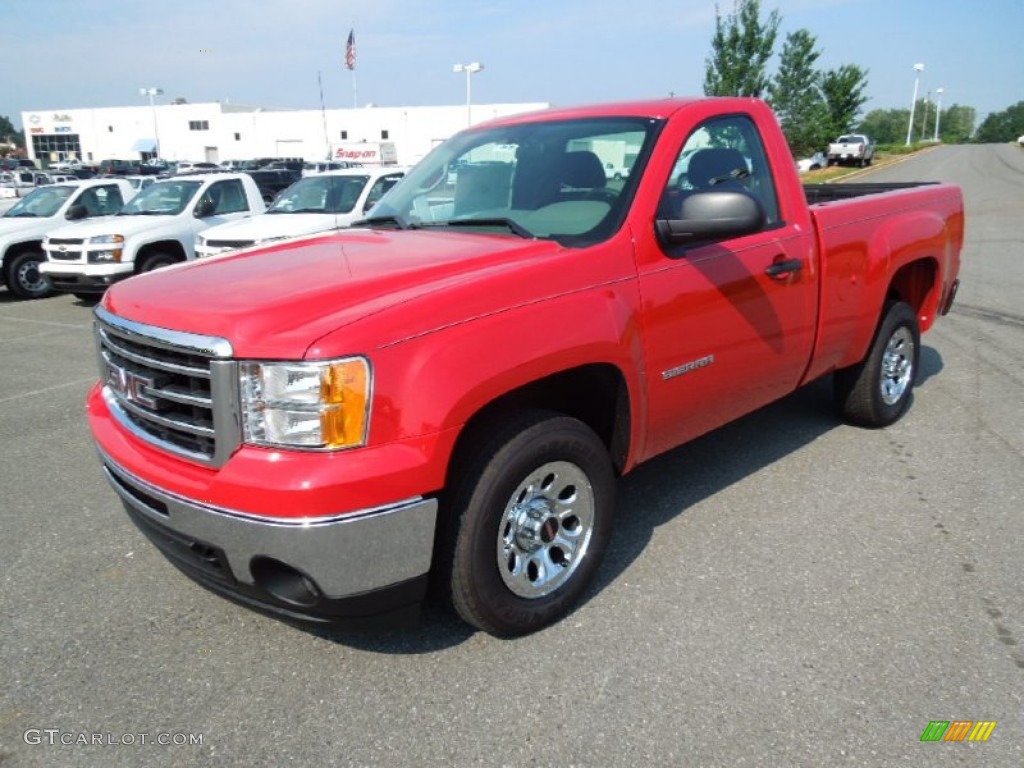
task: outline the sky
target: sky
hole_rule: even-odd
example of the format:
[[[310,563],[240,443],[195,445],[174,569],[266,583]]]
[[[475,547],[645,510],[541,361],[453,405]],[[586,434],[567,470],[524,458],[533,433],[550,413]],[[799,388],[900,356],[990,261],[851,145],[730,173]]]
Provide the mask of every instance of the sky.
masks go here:
[[[162,87],[161,104],[180,96],[191,102],[223,101],[275,108],[319,108],[319,72],[327,108],[465,104],[467,75],[454,73],[453,64],[481,62],[485,70],[472,75],[472,103],[547,102],[566,105],[701,94],[714,26],[715,0],[45,0],[0,0],[5,36],[0,51],[0,112],[21,129],[21,111],[143,105],[140,87]],[[974,106],[980,118],[1024,100],[1023,0],[762,0],[762,15],[777,9],[782,17],[777,53],[786,34],[804,27],[817,39],[822,70],[853,63],[869,71],[865,112],[875,108],[910,108],[916,63],[924,63],[919,96],[943,87],[942,106]],[[355,32],[357,55],[355,73],[344,68],[345,42],[351,29]],[[733,0],[720,0],[723,15],[733,10]]]

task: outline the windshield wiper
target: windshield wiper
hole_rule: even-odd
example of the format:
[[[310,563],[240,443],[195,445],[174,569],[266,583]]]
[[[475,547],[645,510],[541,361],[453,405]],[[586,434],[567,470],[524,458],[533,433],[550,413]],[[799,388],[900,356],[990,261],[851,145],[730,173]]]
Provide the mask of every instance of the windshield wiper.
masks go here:
[[[472,218],[454,219],[443,222],[439,222],[428,226],[479,227],[490,227],[499,226],[504,227],[517,236],[527,239],[533,239],[537,236],[512,219],[503,217],[489,217],[487,218]]]
[[[372,227],[376,225],[386,225],[390,224],[401,230],[415,229],[423,225],[418,225],[406,222],[399,217],[394,215],[382,215],[362,219],[353,223],[352,227],[358,227],[367,226]]]
[[[34,213],[30,212],[21,212],[14,214],[5,214],[5,217],[9,217],[13,218],[18,217],[39,217],[39,214]]]

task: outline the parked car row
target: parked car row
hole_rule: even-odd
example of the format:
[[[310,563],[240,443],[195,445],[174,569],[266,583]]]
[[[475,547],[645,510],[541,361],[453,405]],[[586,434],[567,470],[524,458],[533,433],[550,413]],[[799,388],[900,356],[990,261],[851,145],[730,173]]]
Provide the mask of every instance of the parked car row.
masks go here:
[[[0,217],[0,273],[9,291],[19,299],[39,298],[57,289],[84,298],[101,293],[112,283],[127,277],[192,259],[293,237],[346,227],[363,217],[404,174],[404,170],[391,167],[335,170],[304,178],[292,171],[216,172],[167,177],[113,176],[84,180],[74,179],[34,189]],[[295,177],[267,212],[264,192],[255,179],[260,173],[291,173]]]

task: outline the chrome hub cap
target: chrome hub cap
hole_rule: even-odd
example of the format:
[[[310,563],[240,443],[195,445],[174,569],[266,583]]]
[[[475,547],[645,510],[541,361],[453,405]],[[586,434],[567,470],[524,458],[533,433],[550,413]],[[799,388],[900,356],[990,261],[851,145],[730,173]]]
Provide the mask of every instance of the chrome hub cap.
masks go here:
[[[887,405],[894,405],[902,398],[910,386],[913,378],[914,342],[913,337],[909,329],[901,327],[889,338],[882,360],[880,380],[880,391],[883,402]]]
[[[497,563],[503,582],[517,596],[525,598],[539,598],[551,593],[570,579],[585,555],[593,532],[595,503],[593,490],[584,472],[577,465],[567,462],[550,462],[539,467],[521,481],[506,505],[499,528],[497,546]]]
[[[46,279],[39,271],[40,262],[28,261],[19,266],[16,277],[20,285],[27,291],[34,293],[38,293],[46,289],[47,285]]]

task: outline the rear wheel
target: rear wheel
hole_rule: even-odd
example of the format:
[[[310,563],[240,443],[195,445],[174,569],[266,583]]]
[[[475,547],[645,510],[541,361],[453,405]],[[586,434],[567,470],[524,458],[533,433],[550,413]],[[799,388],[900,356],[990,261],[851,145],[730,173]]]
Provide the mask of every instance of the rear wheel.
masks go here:
[[[606,448],[594,432],[579,420],[547,412],[531,411],[503,419],[471,444],[464,455],[469,458],[460,470],[449,509],[451,527],[442,557],[453,605],[463,620],[496,636],[516,636],[534,631],[563,617],[580,597],[597,569],[610,536],[614,504],[615,476]]]
[[[919,361],[920,333],[916,314],[910,306],[903,302],[889,302],[868,354],[861,363],[836,372],[834,378],[834,392],[837,406],[842,416],[851,423],[868,427],[884,427],[898,420],[909,407]]]
[[[20,253],[8,259],[5,271],[4,278],[10,292],[20,299],[32,299],[44,297],[52,293],[52,286],[48,278],[40,272],[40,265],[46,260],[44,255],[41,251],[29,250]]]

